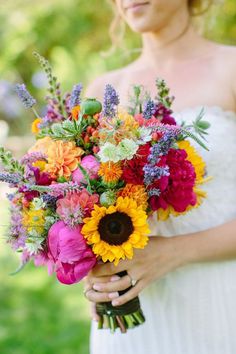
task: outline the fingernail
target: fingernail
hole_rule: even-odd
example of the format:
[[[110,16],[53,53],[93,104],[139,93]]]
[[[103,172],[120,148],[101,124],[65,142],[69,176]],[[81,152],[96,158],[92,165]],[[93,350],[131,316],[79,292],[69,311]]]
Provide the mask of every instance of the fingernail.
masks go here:
[[[97,291],[101,290],[101,285],[97,284],[94,284],[93,287],[94,290],[99,290]]]
[[[112,303],[113,306],[115,306],[119,305],[119,301],[117,300],[113,300]]]
[[[119,293],[117,292],[111,292],[113,293],[109,293],[108,296],[110,299],[113,299],[118,297],[119,295]]]
[[[117,281],[121,278],[117,275],[113,275],[110,279],[111,282],[116,281]]]

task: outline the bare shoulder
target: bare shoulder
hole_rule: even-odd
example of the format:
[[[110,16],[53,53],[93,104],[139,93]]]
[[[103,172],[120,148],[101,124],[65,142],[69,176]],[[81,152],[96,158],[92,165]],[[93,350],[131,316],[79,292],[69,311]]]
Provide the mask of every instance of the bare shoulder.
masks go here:
[[[135,66],[135,62],[132,63],[124,67],[111,71],[105,73],[101,75],[96,78],[87,86],[86,91],[86,96],[88,97],[92,97],[92,96],[101,100],[103,96],[104,91],[106,84],[110,84],[115,87],[118,91],[122,86],[124,79],[127,75],[127,73],[131,71]]]
[[[221,44],[215,44],[216,54],[216,60],[217,58],[222,67],[222,69],[224,68],[229,71],[230,71],[231,74],[234,73],[236,74],[236,46],[225,45]]]
[[[218,72],[221,76],[223,78],[230,84],[232,96],[236,107],[236,46],[233,46],[217,44],[215,46],[216,51],[215,52],[216,68]]]

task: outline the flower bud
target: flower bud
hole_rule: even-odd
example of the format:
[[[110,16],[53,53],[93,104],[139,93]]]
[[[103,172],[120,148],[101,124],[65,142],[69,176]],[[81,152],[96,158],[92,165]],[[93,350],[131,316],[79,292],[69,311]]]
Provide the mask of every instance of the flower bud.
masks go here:
[[[102,109],[102,105],[99,101],[95,99],[90,98],[85,100],[81,103],[81,109],[83,114],[91,115],[92,116],[96,114],[96,113],[100,113]]]
[[[100,199],[100,203],[102,206],[109,207],[109,206],[114,204],[116,201],[116,192],[111,190],[109,190],[101,194]]]

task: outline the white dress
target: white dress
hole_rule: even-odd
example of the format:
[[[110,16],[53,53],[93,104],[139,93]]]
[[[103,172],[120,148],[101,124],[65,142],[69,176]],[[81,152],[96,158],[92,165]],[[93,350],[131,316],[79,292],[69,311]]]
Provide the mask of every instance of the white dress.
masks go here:
[[[118,330],[115,334],[111,334],[109,330],[97,330],[97,323],[92,324],[90,347],[91,347],[91,354],[230,354],[236,354],[236,260],[197,264],[185,266],[174,271],[147,287],[140,295],[140,300],[146,319],[146,323],[121,335]],[[213,180],[205,184],[203,188],[207,191],[208,197],[199,208],[192,210],[189,214],[175,218],[171,218],[164,222],[157,222],[155,217],[150,219],[152,235],[168,236],[186,234],[211,228],[236,218],[236,113],[228,111],[227,112],[218,107],[205,107],[205,117],[211,124],[209,131],[208,142],[209,152],[205,151],[194,144],[207,163],[208,175],[213,176]],[[191,109],[187,109],[175,115],[178,120],[192,121],[202,108],[196,107]]]

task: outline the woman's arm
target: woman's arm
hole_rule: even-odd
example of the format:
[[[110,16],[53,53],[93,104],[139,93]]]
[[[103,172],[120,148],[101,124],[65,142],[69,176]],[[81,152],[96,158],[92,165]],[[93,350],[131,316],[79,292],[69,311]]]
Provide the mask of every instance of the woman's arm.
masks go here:
[[[154,281],[159,279],[179,267],[194,263],[225,260],[236,259],[236,219],[220,226],[203,231],[189,234],[172,237],[151,237],[147,246],[142,250],[136,250],[133,259],[121,261],[117,267],[110,263],[106,264],[99,264],[91,271],[86,280],[86,289],[93,288],[86,293],[89,300],[94,302],[113,301],[114,306],[123,304],[135,297],[148,285]],[[123,295],[119,296],[118,291],[123,290],[130,287],[130,277],[126,276],[119,278],[113,275],[123,270],[127,271],[131,278],[137,280],[137,284],[133,288]]]

